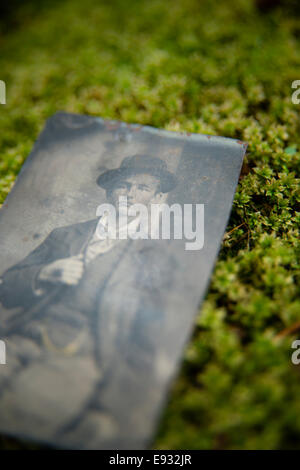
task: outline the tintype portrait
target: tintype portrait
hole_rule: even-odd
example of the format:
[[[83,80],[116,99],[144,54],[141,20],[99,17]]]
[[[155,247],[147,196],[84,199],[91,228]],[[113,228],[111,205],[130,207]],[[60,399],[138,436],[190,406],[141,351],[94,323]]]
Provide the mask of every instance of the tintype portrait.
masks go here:
[[[59,113],[49,120],[0,214],[1,251],[0,286],[0,338],[6,344],[7,364],[0,369],[0,428],[2,432],[25,437],[61,447],[98,448],[139,448],[147,446],[169,386],[192,328],[193,319],[205,290],[228,218],[245,148],[242,143],[229,139],[174,133],[88,117]],[[147,208],[176,204],[182,206],[202,203],[205,209],[204,244],[200,250],[186,251],[184,237],[151,237],[147,230],[140,237],[141,218],[136,214],[130,216],[130,208],[137,204]],[[97,210],[102,203],[115,207],[118,218],[125,210],[126,222],[118,224],[113,236],[109,236],[109,219]]]

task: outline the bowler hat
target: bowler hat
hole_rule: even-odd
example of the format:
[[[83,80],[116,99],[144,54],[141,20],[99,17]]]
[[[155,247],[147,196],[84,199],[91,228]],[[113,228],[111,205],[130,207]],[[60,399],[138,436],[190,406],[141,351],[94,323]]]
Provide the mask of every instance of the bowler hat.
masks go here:
[[[159,158],[146,155],[137,154],[133,156],[124,158],[119,168],[106,171],[99,176],[97,180],[97,184],[107,190],[112,189],[116,183],[125,177],[141,174],[149,174],[156,177],[160,180],[160,191],[164,192],[168,192],[176,186],[176,179],[174,175],[168,171],[166,163]]]

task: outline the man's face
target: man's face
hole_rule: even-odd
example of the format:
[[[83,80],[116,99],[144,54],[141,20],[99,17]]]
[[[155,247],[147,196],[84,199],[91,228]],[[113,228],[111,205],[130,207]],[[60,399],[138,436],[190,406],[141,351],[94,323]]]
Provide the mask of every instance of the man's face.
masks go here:
[[[147,206],[155,201],[159,184],[159,179],[151,175],[147,174],[136,174],[138,175],[130,176],[126,177],[119,182],[112,191],[110,195],[110,201],[117,209],[119,202],[120,196],[127,197],[127,203],[128,207],[134,204],[138,203]]]

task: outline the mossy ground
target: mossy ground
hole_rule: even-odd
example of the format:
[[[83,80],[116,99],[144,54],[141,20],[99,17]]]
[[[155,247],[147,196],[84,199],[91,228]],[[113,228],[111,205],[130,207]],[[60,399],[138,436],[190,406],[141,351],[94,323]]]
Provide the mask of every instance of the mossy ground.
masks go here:
[[[0,204],[4,200],[46,119],[59,109],[170,129],[228,136],[248,141],[249,146],[226,234],[205,302],[197,319],[194,335],[186,351],[183,367],[175,385],[154,444],[155,448],[244,449],[300,448],[300,367],[291,363],[291,344],[300,334],[297,324],[300,318],[299,279],[299,182],[296,178],[299,169],[300,143],[299,106],[291,102],[291,82],[300,78],[300,19],[292,12],[278,8],[262,14],[251,0],[119,1],[107,2],[69,0],[48,2],[45,7],[32,1],[15,9],[10,28],[2,28],[0,35],[0,78],[7,82],[7,105],[0,107]]]

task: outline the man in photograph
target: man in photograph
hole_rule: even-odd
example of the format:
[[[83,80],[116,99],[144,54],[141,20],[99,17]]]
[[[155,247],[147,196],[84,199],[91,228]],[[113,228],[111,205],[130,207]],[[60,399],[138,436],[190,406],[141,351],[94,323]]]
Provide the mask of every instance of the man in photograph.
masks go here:
[[[158,241],[153,250],[153,242],[149,240],[149,246],[139,240],[118,237],[99,237],[99,228],[104,232],[108,229],[106,219],[99,217],[88,221],[54,229],[46,239],[23,260],[6,271],[1,278],[0,301],[6,309],[20,308],[12,317],[8,326],[1,335],[7,337],[8,349],[14,353],[14,374],[2,379],[0,411],[5,420],[4,406],[15,396],[17,403],[19,394],[24,394],[23,401],[27,399],[26,410],[20,408],[20,415],[25,427],[35,414],[40,421],[41,431],[45,425],[54,433],[69,432],[91,411],[113,407],[115,391],[121,386],[123,371],[152,367],[155,361],[152,339],[158,336],[161,327],[163,304],[160,292],[169,286],[174,260],[166,258]],[[164,202],[168,193],[176,186],[176,177],[168,171],[164,160],[146,155],[136,155],[125,158],[119,168],[104,172],[97,179],[98,186],[105,189],[107,201],[119,211],[120,196],[127,199],[127,210],[134,204],[142,204],[147,207]],[[30,402],[30,389],[41,386],[41,403]],[[128,219],[126,229],[138,230],[139,222],[136,216]],[[62,407],[61,420],[56,410],[52,421],[51,408],[55,403]],[[102,394],[98,392],[99,386],[103,388]],[[72,368],[79,373],[71,374]]]

